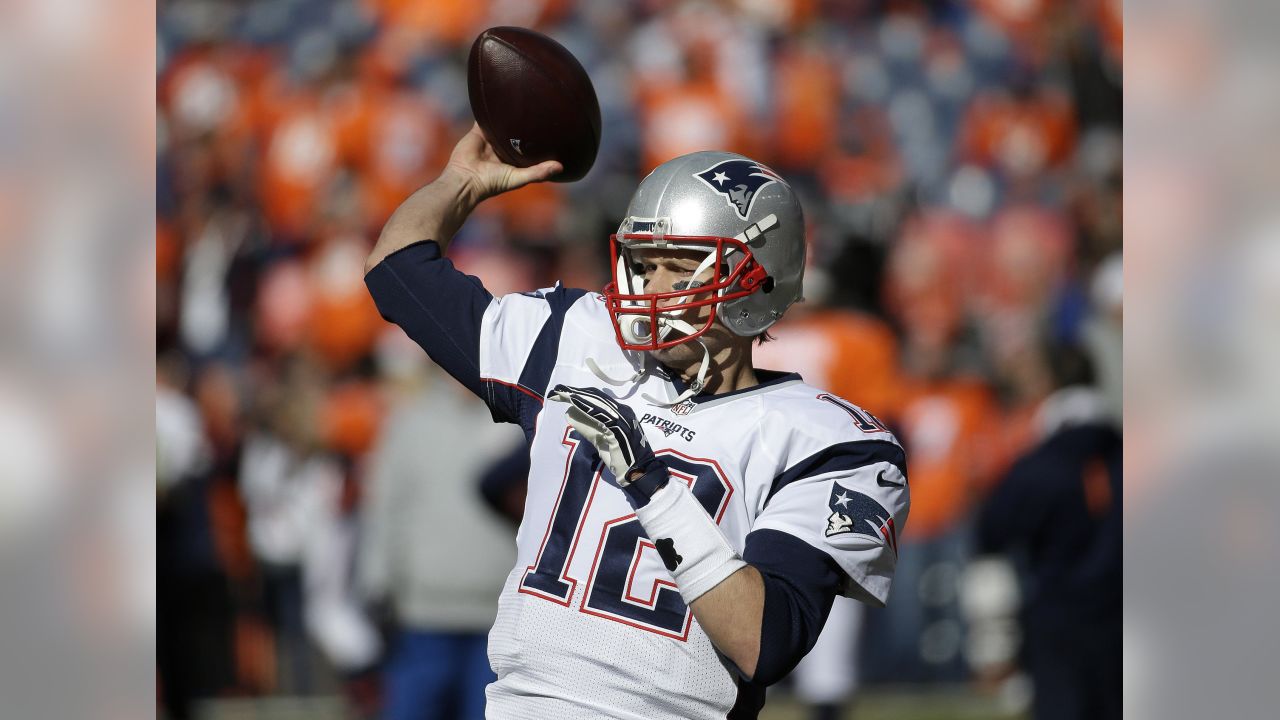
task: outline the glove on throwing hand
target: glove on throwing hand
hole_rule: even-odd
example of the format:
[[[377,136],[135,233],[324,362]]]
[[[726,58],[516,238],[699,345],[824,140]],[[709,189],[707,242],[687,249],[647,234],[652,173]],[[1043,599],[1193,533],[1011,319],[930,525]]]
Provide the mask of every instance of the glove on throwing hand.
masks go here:
[[[552,400],[569,404],[568,419],[572,427],[592,445],[614,476],[618,486],[624,490],[634,509],[646,505],[652,494],[665,485],[669,477],[667,467],[651,450],[633,410],[594,388],[577,388],[558,384],[548,396]]]
[[[569,404],[568,421],[580,435],[592,443],[626,495],[639,521],[674,579],[684,601],[689,605],[746,564],[728,544],[715,522],[683,482],[668,483],[668,468],[652,451],[632,410],[596,389],[557,385],[549,396],[553,400]]]

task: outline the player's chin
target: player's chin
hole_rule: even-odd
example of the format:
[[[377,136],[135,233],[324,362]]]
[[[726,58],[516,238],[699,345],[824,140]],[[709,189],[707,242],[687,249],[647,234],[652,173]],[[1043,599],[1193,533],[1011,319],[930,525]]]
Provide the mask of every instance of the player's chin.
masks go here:
[[[703,349],[697,341],[685,340],[685,342],[653,351],[654,359],[671,369],[684,370],[689,369],[703,361]],[[676,338],[668,338],[668,340],[676,340]]]
[[[694,343],[686,341],[675,345],[651,351],[651,355],[660,362],[670,367],[681,368],[702,359],[701,349]],[[680,339],[674,336],[667,339]]]

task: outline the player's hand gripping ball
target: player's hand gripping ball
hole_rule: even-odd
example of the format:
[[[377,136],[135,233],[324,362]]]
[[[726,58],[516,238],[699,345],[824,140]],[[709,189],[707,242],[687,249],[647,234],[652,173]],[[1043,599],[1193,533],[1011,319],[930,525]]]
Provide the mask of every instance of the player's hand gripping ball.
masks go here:
[[[669,477],[667,467],[653,452],[633,411],[596,389],[571,387],[560,384],[553,389],[549,396],[551,400],[570,404],[567,412],[569,424],[585,439],[592,444],[620,487],[625,491],[634,508],[647,504],[652,494],[665,485]]]
[[[557,182],[580,180],[592,167],[599,147],[601,128],[599,104],[592,84],[585,70],[569,51],[549,37],[527,29],[515,27],[494,27],[483,32],[472,45],[468,62],[468,88],[471,108],[487,142],[503,162],[518,167],[528,167],[544,161],[557,160],[564,169],[550,179]]]

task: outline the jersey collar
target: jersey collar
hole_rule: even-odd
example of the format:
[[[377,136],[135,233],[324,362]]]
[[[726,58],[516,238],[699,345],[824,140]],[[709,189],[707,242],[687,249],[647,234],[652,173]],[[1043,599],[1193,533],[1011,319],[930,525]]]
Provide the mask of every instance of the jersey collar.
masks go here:
[[[687,401],[699,406],[706,406],[710,404],[746,396],[764,393],[794,382],[801,382],[802,378],[798,372],[783,372],[771,370],[756,369],[755,373],[759,382],[755,385],[749,387],[718,394],[713,394],[705,391],[694,396]],[[676,389],[677,393],[683,393],[689,385],[680,377],[664,370],[666,377]]]

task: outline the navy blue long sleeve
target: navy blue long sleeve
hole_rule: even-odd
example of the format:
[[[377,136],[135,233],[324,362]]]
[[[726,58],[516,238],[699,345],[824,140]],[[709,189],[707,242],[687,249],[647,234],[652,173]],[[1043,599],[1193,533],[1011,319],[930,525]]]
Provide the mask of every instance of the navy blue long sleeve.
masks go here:
[[[546,384],[557,355],[564,314],[586,291],[560,288],[523,294],[525,314],[519,317],[527,320],[531,344],[508,343],[503,337],[490,336],[489,343],[523,359],[523,368],[517,382],[504,382],[485,377],[480,356],[485,316],[492,306],[496,317],[512,304],[493,297],[477,278],[462,273],[442,254],[436,241],[416,242],[389,255],[365,276],[366,284],[382,317],[402,328],[443,369],[487,403],[496,421],[519,423],[530,435],[546,389]],[[542,303],[542,313],[529,313],[529,302]]]
[[[756,668],[750,683],[763,689],[788,675],[816,642],[841,585],[841,574],[835,562],[829,556],[788,534],[773,530],[758,530],[747,535],[743,558],[761,573],[764,584],[765,599],[761,625],[761,646]]]
[[[442,257],[439,245],[432,240],[408,245],[390,255],[365,275],[365,283],[382,317],[399,326],[442,368],[478,396],[487,398],[481,378],[479,362],[481,323],[485,311],[493,298],[477,278],[463,274],[446,258]]]

